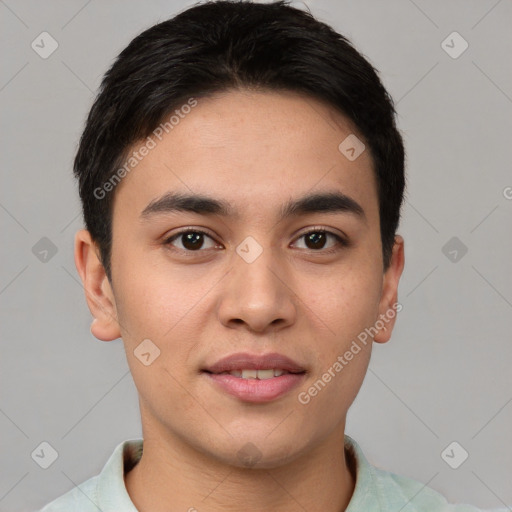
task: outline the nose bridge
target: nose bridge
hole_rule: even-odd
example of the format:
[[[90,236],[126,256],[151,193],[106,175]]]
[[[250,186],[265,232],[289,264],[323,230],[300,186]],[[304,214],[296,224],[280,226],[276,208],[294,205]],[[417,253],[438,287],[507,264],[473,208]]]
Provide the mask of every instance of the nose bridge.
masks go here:
[[[287,324],[293,320],[295,311],[290,289],[285,283],[285,273],[282,268],[280,260],[270,247],[263,247],[254,238],[249,236],[237,246],[232,259],[232,267],[227,277],[229,284],[224,290],[219,311],[219,316],[222,322],[226,324],[231,322],[240,323],[241,321],[253,330],[263,330],[271,324]]]
[[[264,295],[273,296],[277,295],[279,285],[276,281],[276,269],[278,266],[278,262],[270,247],[264,248],[249,240],[242,243],[237,249],[237,257],[233,257],[236,263],[235,271],[239,276],[243,288],[250,290],[251,295],[263,293]]]

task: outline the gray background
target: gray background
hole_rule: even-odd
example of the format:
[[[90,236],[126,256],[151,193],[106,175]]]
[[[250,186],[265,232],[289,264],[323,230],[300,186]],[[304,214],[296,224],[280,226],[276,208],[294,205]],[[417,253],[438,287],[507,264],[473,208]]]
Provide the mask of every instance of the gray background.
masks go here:
[[[375,346],[365,383],[349,414],[346,432],[358,441],[373,465],[422,481],[451,500],[489,508],[512,504],[512,339],[512,229],[512,175],[511,166],[512,74],[510,69],[512,5],[508,0],[455,1],[397,0],[391,1],[309,0],[311,12],[350,38],[378,69],[395,101],[408,152],[408,189],[400,231],[406,242],[406,264],[399,291],[403,307],[391,342]],[[2,230],[0,292],[2,318],[0,427],[1,431],[0,508],[4,512],[34,510],[100,471],[117,442],[141,435],[136,389],[129,374],[121,340],[103,344],[88,332],[91,319],[73,262],[73,233],[82,226],[79,205],[71,171],[72,161],[83,123],[102,76],[114,58],[137,33],[193,4],[185,1],[0,1],[2,54],[0,74],[2,181],[0,196],[0,220]],[[45,471],[35,463],[30,454],[45,440],[58,451],[58,459]],[[456,470],[449,467],[440,454],[454,440],[468,451],[470,457]],[[49,32],[59,45],[51,56],[43,60],[30,46],[43,30]],[[455,30],[470,44],[467,50],[456,59],[447,54],[440,43]],[[58,252],[45,256],[32,249],[43,236],[51,240]],[[456,245],[442,248],[454,236]],[[461,41],[448,42],[457,51]],[[462,259],[461,243],[468,248]]]

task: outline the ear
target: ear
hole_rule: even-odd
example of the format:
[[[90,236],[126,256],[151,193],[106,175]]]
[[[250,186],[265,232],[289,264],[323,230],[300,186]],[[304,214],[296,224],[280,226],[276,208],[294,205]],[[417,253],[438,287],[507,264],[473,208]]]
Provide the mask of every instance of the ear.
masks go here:
[[[82,281],[88,306],[94,318],[91,327],[91,333],[97,338],[103,341],[110,341],[121,337],[113,291],[99,256],[99,249],[87,230],[81,230],[76,233],[74,250],[75,264]]]
[[[398,285],[404,266],[404,240],[400,235],[396,235],[391,258],[390,264],[383,276],[383,283],[381,299],[379,305],[379,318],[384,325],[374,337],[374,342],[383,343],[389,341],[396,319],[397,312],[401,310],[401,305],[398,304]]]

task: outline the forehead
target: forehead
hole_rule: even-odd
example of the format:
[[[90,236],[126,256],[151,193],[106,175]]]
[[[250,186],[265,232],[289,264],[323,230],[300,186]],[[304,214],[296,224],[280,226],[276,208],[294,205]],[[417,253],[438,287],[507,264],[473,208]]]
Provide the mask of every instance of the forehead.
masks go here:
[[[115,201],[120,208],[128,205],[140,215],[151,202],[170,192],[215,196],[231,205],[230,211],[239,218],[260,215],[268,209],[277,214],[282,213],[282,205],[291,198],[319,191],[338,191],[364,204],[365,213],[371,218],[378,210],[376,184],[371,156],[366,148],[355,158],[347,158],[346,146],[361,143],[354,148],[358,152],[364,147],[360,136],[352,123],[333,108],[315,99],[291,92],[268,92],[228,91],[206,98],[197,98],[195,107],[178,110],[171,124],[134,145],[130,152],[151,146],[117,187]]]

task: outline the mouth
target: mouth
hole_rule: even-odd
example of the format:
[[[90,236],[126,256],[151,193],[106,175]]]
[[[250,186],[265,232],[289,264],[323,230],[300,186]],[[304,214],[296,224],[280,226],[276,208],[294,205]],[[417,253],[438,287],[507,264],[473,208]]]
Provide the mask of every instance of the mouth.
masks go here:
[[[240,373],[234,375],[244,378],[258,378],[258,372],[261,372],[261,378],[272,378],[270,372],[297,373],[305,372],[307,370],[292,359],[284,355],[278,353],[254,354],[244,352],[232,354],[221,359],[211,365],[205,366],[202,370],[210,373],[217,374],[236,372]],[[256,374],[250,372],[258,371]]]
[[[200,371],[216,389],[240,400],[245,402],[262,403],[268,402],[281,397],[297,386],[304,380],[307,370],[288,357],[275,353],[263,355],[258,355],[243,353],[239,353],[224,358],[209,367],[204,368]]]
[[[293,372],[278,368],[274,369],[237,369],[229,371],[220,372],[211,372],[207,370],[202,370],[205,372],[214,375],[229,375],[233,376],[237,378],[246,379],[252,379],[265,380],[270,379],[284,375],[291,374],[295,375],[300,374],[304,374],[306,371],[297,371]]]

